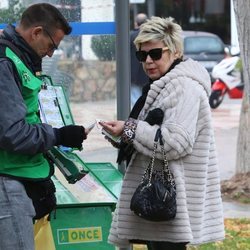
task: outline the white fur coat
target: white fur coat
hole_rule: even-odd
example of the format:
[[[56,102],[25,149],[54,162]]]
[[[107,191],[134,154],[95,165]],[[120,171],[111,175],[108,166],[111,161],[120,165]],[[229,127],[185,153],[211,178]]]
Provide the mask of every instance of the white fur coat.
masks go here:
[[[220,182],[215,149],[215,143],[208,97],[210,93],[211,83],[208,72],[198,63],[190,59],[179,64],[172,70],[160,79],[152,83],[144,107],[139,116],[139,120],[133,144],[136,150],[128,167],[125,174],[120,197],[114,215],[109,237],[109,242],[120,247],[126,247],[131,239],[178,242],[188,242],[196,244],[220,240],[224,239],[223,210],[220,189]],[[164,146],[171,170],[174,175],[177,187],[177,214],[174,220],[163,222],[150,222],[135,215],[129,208],[132,195],[139,183],[152,154],[154,137],[159,125],[151,126],[143,121],[150,110],[160,107],[164,112],[164,119],[161,128],[164,141]],[[160,146],[157,153],[157,158],[161,159]]]

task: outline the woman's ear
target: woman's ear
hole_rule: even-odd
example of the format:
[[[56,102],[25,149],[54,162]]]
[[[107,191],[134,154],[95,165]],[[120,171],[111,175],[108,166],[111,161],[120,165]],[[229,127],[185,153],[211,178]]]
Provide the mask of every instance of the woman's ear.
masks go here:
[[[175,60],[179,58],[180,58],[180,53],[178,51],[174,53],[174,58]]]

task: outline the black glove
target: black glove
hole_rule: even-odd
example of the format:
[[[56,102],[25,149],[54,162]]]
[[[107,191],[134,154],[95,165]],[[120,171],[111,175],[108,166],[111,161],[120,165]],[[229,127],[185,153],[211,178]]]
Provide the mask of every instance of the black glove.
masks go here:
[[[85,128],[82,126],[73,125],[70,125],[59,128],[60,129],[54,128],[54,130],[56,135],[56,139],[57,139],[56,145],[61,145],[74,148],[78,148],[81,149],[83,141],[87,137],[85,132]]]
[[[164,116],[164,112],[160,108],[156,108],[150,111],[149,112],[145,120],[147,122],[151,125],[156,125],[154,124],[160,125],[163,121]]]

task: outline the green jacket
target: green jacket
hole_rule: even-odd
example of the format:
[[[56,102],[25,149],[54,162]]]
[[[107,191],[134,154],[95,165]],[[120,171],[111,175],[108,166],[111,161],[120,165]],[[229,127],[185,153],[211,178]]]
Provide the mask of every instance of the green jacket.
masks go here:
[[[31,154],[19,153],[8,151],[4,149],[0,149],[0,174],[19,178],[30,179],[42,179],[46,178],[51,175],[53,169],[49,164],[42,153]],[[38,115],[38,94],[40,90],[42,82],[39,78],[34,75],[25,65],[21,60],[10,48],[6,47],[5,52],[6,57],[10,59],[14,64],[17,70],[19,77],[21,80],[21,93],[25,103],[26,107],[26,112],[25,121],[29,124],[36,124],[41,123],[40,119]]]

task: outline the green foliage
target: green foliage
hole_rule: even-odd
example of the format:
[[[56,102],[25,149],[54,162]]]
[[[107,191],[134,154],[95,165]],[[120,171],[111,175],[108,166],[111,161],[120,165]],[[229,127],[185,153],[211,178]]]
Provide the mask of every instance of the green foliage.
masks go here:
[[[20,0],[10,0],[9,3],[9,8],[7,9],[0,9],[0,23],[6,23],[11,24],[9,23],[14,23],[20,20],[20,18],[25,8],[22,4]]]
[[[111,61],[115,59],[115,35],[102,35],[98,36],[93,36],[91,40],[91,47],[94,53],[98,58],[101,61]]]

